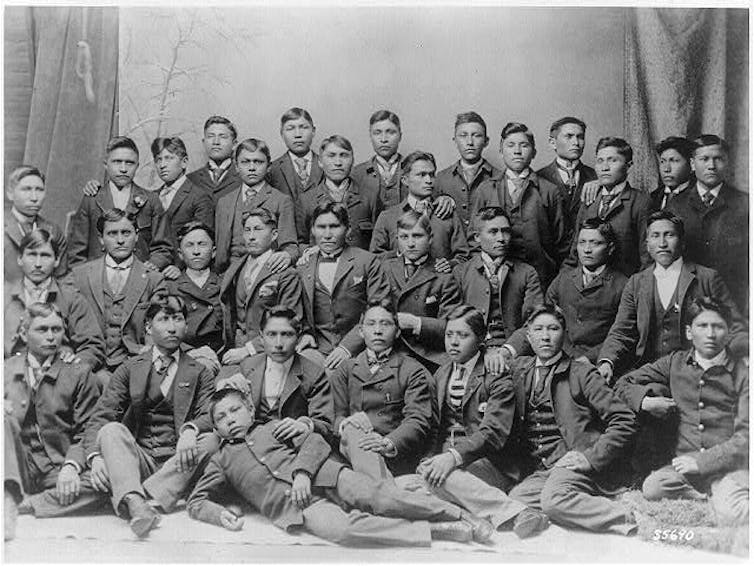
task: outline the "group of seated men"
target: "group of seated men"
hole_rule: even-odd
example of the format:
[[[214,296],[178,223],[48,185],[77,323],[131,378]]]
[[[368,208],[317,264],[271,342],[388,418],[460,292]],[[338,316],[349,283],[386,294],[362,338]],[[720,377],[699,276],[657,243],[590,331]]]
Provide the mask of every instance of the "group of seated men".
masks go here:
[[[285,530],[301,530],[346,545],[429,545],[432,539],[487,542],[496,529],[511,529],[521,538],[534,536],[552,523],[599,532],[634,533],[636,515],[621,494],[634,485],[648,498],[709,499],[723,525],[748,523],[748,197],[725,181],[728,146],[719,136],[668,137],[656,146],[662,185],[651,192],[629,186],[632,147],[622,138],[606,137],[597,142],[594,170],[581,162],[587,126],[573,116],[554,121],[548,138],[556,159],[536,173],[529,167],[536,153],[533,133],[523,123],[507,123],[500,136],[501,172],[481,156],[489,141],[484,120],[473,111],[457,115],[454,136],[460,159],[437,174],[433,154],[421,151],[400,155],[401,120],[389,110],[374,112],[368,125],[375,156],[356,166],[350,141],[332,134],[313,153],[314,122],[306,110],[292,107],[280,120],[287,153],[272,162],[267,143],[253,138],[237,141],[236,127],[225,117],[213,116],[203,126],[208,164],[187,175],[187,147],[179,137],[156,138],[150,147],[162,186],[152,192],[133,183],[140,152],[130,137],[114,137],[106,148],[107,183],[88,182],[67,234],[40,215],[45,195],[45,177],[36,167],[19,166],[6,182],[11,209],[5,214],[5,538],[13,538],[16,512],[50,518],[99,506],[108,499],[138,537],[144,537],[184,500],[190,517],[238,531],[248,505]]]

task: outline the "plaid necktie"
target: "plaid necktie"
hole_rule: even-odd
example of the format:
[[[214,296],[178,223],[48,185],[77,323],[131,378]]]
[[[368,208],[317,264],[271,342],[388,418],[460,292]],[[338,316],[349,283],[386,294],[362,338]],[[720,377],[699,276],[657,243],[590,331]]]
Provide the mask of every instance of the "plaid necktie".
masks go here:
[[[588,286],[597,279],[598,275],[598,274],[588,270],[583,271],[584,281],[584,286],[586,287]]]
[[[108,285],[110,286],[110,290],[116,295],[120,294],[126,282],[126,273],[127,267],[118,265],[119,266],[108,266]]]
[[[386,363],[389,357],[389,354],[377,355],[372,354],[371,352],[367,352],[367,360],[369,365],[370,373],[373,374],[377,373],[384,363]]]
[[[432,211],[432,203],[428,200],[421,200],[416,202],[415,207],[415,211],[419,213],[425,215],[430,216]]]
[[[213,168],[210,165],[210,174],[212,181],[216,186],[222,178],[226,170],[222,167],[217,167]]]
[[[298,158],[297,156],[294,160],[296,166],[297,174],[303,186],[308,182],[307,164],[307,160],[304,158]]]
[[[518,204],[521,198],[525,185],[526,179],[517,176],[509,179],[509,180],[513,185],[513,190],[510,195],[514,205]]]
[[[174,359],[161,353],[153,365],[154,369],[154,379],[150,382],[149,389],[149,398],[156,399],[162,394],[162,388],[161,390],[162,383],[167,375],[169,368]]]
[[[715,197],[711,190],[707,190],[704,194],[703,197],[703,201],[706,207],[711,207],[714,202],[715,198]]]
[[[558,169],[565,172],[567,175],[567,179],[565,183],[569,196],[572,195],[577,183],[576,182],[576,168],[568,168],[563,166],[556,162]]]
[[[486,269],[486,274],[489,281],[494,288],[497,289],[499,288],[500,282],[498,274],[502,261],[499,259],[492,262],[493,263],[485,262]]]
[[[607,213],[614,198],[614,195],[610,193],[604,194],[601,197],[598,213],[599,217],[603,218]]]
[[[461,407],[465,390],[464,376],[466,367],[461,366],[451,377],[448,387],[448,394],[450,403],[452,407],[457,408]]]

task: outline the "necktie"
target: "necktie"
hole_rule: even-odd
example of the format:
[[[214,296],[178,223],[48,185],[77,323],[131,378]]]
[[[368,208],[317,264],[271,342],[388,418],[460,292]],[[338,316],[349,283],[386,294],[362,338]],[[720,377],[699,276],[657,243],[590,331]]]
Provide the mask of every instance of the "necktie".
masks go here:
[[[406,275],[406,279],[410,279],[416,272],[419,266],[415,263],[410,261],[405,262]]]
[[[464,379],[465,367],[461,366],[455,376],[450,380],[448,392],[450,403],[455,409],[459,408],[462,404],[465,388]]]
[[[247,261],[246,268],[244,275],[244,281],[247,294],[251,292],[255,279],[253,276],[257,262],[257,260],[249,256]]]
[[[150,382],[149,393],[150,398],[154,399],[158,398],[160,394],[164,394],[161,387],[164,380],[167,375],[170,366],[172,362],[172,358],[161,353],[154,363],[154,369],[155,379]]]
[[[108,282],[111,291],[116,295],[120,294],[126,282],[126,274],[127,266],[109,266],[108,271],[109,275]]]
[[[424,214],[428,216],[431,215],[432,208],[430,200],[421,200],[416,202],[415,207],[415,211],[420,214]]]
[[[45,302],[44,300],[46,292],[45,288],[38,286],[30,286],[26,288],[30,299],[30,304]]]
[[[614,197],[615,196],[610,193],[604,194],[601,197],[598,214],[602,219],[606,215],[610,208],[611,203]]]
[[[370,373],[373,374],[377,373],[381,367],[387,360],[389,356],[385,355],[380,356],[378,355],[374,355],[368,354],[368,361],[369,365]]]
[[[591,283],[597,279],[598,275],[591,271],[587,270],[585,271],[584,272],[584,285],[585,287],[590,285]]]
[[[32,390],[32,391],[36,392],[43,376],[46,368],[40,367],[31,367],[31,383],[29,384]]]
[[[711,207],[715,199],[715,197],[712,192],[711,190],[707,190],[704,194],[703,197],[703,201],[706,207]]]
[[[339,254],[326,254],[322,252],[320,252],[319,257],[319,262],[322,263],[334,263],[338,262]]]
[[[491,263],[485,262],[487,268],[486,273],[488,279],[492,286],[496,289],[498,289],[500,284],[498,273],[501,263],[501,262],[496,260]]]
[[[168,200],[170,195],[172,191],[172,187],[168,185],[164,185],[161,189],[159,195],[160,200],[164,210],[167,210],[169,204]]]
[[[520,177],[516,176],[516,177],[509,179],[513,186],[513,190],[511,194],[511,198],[514,205],[518,204],[520,200],[525,184],[525,180]]]
[[[381,162],[377,162],[378,172],[381,178],[383,185],[389,185],[389,184],[393,177],[393,167],[389,164],[385,165]]]
[[[565,172],[567,176],[565,183],[569,196],[573,194],[573,192],[576,186],[576,168],[570,168],[561,166],[559,163],[557,165],[560,170]]]
[[[245,187],[244,196],[244,202],[247,206],[256,195],[257,191],[250,187]]]
[[[545,391],[546,380],[550,367],[542,365],[535,368],[536,372],[535,375],[536,379],[536,383],[534,389],[536,399],[537,398],[543,395]]]
[[[307,160],[304,158],[298,158],[297,156],[294,160],[296,166],[297,174],[303,186],[307,184],[308,179],[307,166]]]
[[[222,178],[225,172],[225,168],[218,166],[214,168],[210,167],[210,174],[212,181],[216,186]]]

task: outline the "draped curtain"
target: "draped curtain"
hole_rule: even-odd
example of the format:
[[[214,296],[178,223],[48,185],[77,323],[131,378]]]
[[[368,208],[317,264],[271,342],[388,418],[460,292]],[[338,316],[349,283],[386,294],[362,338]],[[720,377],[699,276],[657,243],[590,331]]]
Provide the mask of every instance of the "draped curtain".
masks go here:
[[[118,46],[118,9],[114,7],[7,7],[5,11],[14,10],[24,11],[28,44],[28,74],[31,78],[31,94],[22,162],[38,166],[46,175],[47,196],[42,214],[63,227],[68,213],[75,209],[81,197],[81,187],[89,178],[103,179],[104,148],[113,130],[117,96]],[[6,163],[6,171],[11,169],[20,163]],[[17,12],[13,20],[17,25],[20,19]]]
[[[694,137],[704,133],[720,135],[731,144],[730,178],[740,189],[748,191],[749,142],[748,137],[748,9],[727,9],[636,8],[627,10],[624,106],[624,129],[634,150],[633,182],[648,191],[657,187],[657,165],[653,145],[666,136],[675,135]]]

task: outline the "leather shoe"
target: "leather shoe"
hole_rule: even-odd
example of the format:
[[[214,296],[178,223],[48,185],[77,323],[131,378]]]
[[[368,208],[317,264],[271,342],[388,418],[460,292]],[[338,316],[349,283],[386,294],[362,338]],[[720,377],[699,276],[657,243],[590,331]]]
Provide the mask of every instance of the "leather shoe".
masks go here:
[[[432,540],[443,540],[461,542],[470,542],[473,538],[473,530],[470,524],[463,521],[450,521],[446,522],[429,522]]]
[[[489,543],[494,531],[494,528],[492,524],[485,519],[479,517],[467,512],[462,511],[461,516],[461,520],[468,524],[472,527],[472,535],[475,542],[484,544]]]
[[[159,524],[161,517],[159,513],[154,510],[140,494],[132,493],[125,496],[125,502],[128,508],[130,519],[130,528],[139,538],[143,538],[147,536],[149,532]]]
[[[516,516],[513,528],[514,533],[521,539],[532,537],[546,529],[549,525],[549,518],[543,513],[534,509],[527,507]]]
[[[18,507],[15,496],[6,488],[4,491],[4,541],[9,541],[15,538],[17,518],[18,516]]]

